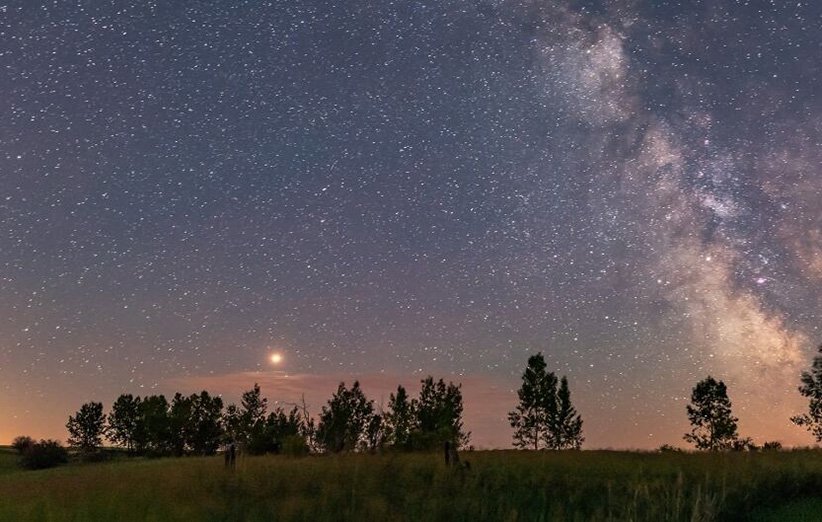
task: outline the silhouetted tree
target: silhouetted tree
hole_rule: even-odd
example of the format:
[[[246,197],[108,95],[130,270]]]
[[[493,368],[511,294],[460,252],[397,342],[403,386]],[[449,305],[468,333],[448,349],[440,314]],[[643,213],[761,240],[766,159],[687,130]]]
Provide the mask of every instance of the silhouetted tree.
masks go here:
[[[337,391],[328,402],[328,406],[322,408],[317,429],[317,437],[318,441],[324,449],[331,452],[354,451],[367,446],[367,431],[374,409],[373,402],[367,399],[361,389],[358,381],[355,381],[351,389],[347,389],[344,383],[340,383]]]
[[[522,377],[522,384],[517,393],[520,401],[515,410],[509,412],[508,419],[511,426],[515,430],[514,437],[514,447],[539,449],[541,441],[549,447],[554,446],[550,436],[552,432],[549,428],[549,417],[553,418],[556,410],[556,388],[557,380],[554,374],[546,371],[546,364],[543,355],[539,353],[529,357],[525,371]]]
[[[146,452],[156,455],[167,453],[171,448],[171,427],[168,402],[163,395],[154,395],[143,398],[139,406],[140,414],[135,444],[139,452]]]
[[[246,449],[250,454],[278,453],[282,451],[285,441],[289,439],[290,449],[293,450],[299,446],[295,438],[303,438],[305,424],[298,408],[294,406],[288,414],[282,407],[277,407],[261,422],[253,429]]]
[[[222,436],[221,416],[222,416],[223,403],[221,397],[211,396],[207,391],[203,391],[199,394],[194,394],[189,397],[191,407],[187,429],[187,442],[191,451],[198,455],[214,455],[219,447]]]
[[[409,399],[406,389],[402,385],[398,386],[396,394],[390,394],[388,404],[388,410],[384,416],[386,443],[392,447],[404,449],[410,449],[411,439],[411,433],[414,427],[415,418],[415,414],[412,403]]]
[[[121,394],[112,405],[112,409],[108,416],[108,422],[107,437],[112,443],[126,448],[129,452],[133,452],[136,448],[136,444],[140,422],[140,398],[132,396],[131,394]]]
[[[546,364],[541,352],[528,358],[527,366],[522,378],[522,384],[518,392],[519,404],[508,416],[509,422],[514,429],[514,446],[522,448],[539,449],[541,443],[544,448],[561,450],[568,449],[579,449],[584,441],[582,434],[582,419],[572,404],[567,378],[563,376],[560,382],[554,373],[546,371]]]
[[[291,454],[307,452],[307,444],[304,437],[306,426],[298,407],[294,406],[287,414],[281,406],[276,408],[271,412],[266,420],[266,430],[268,434],[268,438],[271,442],[271,447],[268,451],[275,453],[279,453],[285,450]]]
[[[822,442],[822,344],[818,349],[818,355],[814,357],[810,372],[802,372],[801,377],[801,384],[799,391],[803,397],[807,398],[809,402],[808,407],[808,413],[791,417],[791,421],[797,425],[805,428],[812,434],[817,442]]]
[[[229,404],[225,409],[222,418],[222,424],[224,432],[224,441],[227,443],[235,443],[240,441],[243,436],[243,425],[242,412],[236,404]]]
[[[687,407],[688,418],[693,427],[691,432],[684,435],[684,439],[688,442],[694,444],[696,448],[714,451],[732,449],[738,438],[737,427],[737,418],[733,417],[731,409],[731,402],[728,397],[726,385],[721,381],[717,381],[709,376],[694,386],[691,397],[691,403]]]
[[[373,452],[380,449],[384,445],[385,433],[385,427],[382,415],[375,414],[370,417],[366,430],[366,441],[368,450]]]
[[[207,391],[203,391],[199,394],[193,394],[186,397],[179,393],[175,394],[169,409],[169,444],[172,452],[178,456],[191,452],[200,455],[212,455],[216,452],[223,436],[221,423],[223,403],[221,398],[211,396]]]
[[[102,440],[105,430],[105,426],[106,416],[103,412],[103,407],[102,403],[96,402],[90,402],[81,406],[80,410],[74,416],[70,416],[66,426],[69,433],[68,443],[72,446],[80,449],[85,452],[89,453],[98,449],[102,444]]]
[[[172,399],[168,413],[168,434],[167,443],[172,453],[177,456],[184,455],[191,442],[193,429],[192,422],[192,412],[193,406],[191,397],[187,397],[178,392]]]
[[[570,394],[567,378],[562,376],[559,389],[556,395],[557,399],[557,411],[555,420],[552,424],[552,428],[553,436],[551,437],[555,449],[580,449],[584,438],[582,435],[582,421],[581,417],[571,403]]]
[[[267,399],[262,397],[259,385],[255,383],[252,389],[243,393],[241,401],[241,420],[239,438],[240,441],[246,444],[248,450],[254,454],[258,448],[266,446],[266,431],[265,427],[267,407]]]
[[[415,420],[414,429],[411,434],[412,446],[419,449],[433,449],[442,447],[444,442],[448,441],[457,448],[464,446],[468,443],[471,433],[464,432],[462,419],[463,407],[461,391],[461,387],[450,382],[446,385],[442,379],[437,382],[430,376],[421,381],[422,385],[419,398],[412,402],[412,408],[415,413]]]

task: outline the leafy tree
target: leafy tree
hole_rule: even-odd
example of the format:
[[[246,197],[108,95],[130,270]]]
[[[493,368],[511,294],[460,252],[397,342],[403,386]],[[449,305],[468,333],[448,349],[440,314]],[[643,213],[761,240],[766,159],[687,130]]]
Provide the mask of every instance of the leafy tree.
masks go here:
[[[308,433],[308,424],[305,419],[305,412],[295,405],[289,412],[278,406],[268,416],[266,420],[266,430],[268,445],[267,452],[276,453],[284,453],[290,455],[303,455],[309,452]]]
[[[301,435],[304,430],[304,421],[298,407],[294,406],[287,414],[282,407],[277,407],[268,417],[266,423],[272,430],[276,438],[281,439],[290,436],[294,436]]]
[[[255,383],[252,389],[243,393],[241,401],[242,409],[242,413],[248,425],[253,425],[259,422],[264,422],[267,409],[267,399],[262,397],[260,388],[258,383]]]
[[[169,413],[169,404],[164,395],[154,395],[143,398],[139,406],[140,414],[135,445],[139,452],[147,452],[151,454],[158,455],[168,452],[171,446],[171,425]]]
[[[176,393],[171,402],[168,413],[168,424],[167,441],[169,448],[174,455],[179,456],[184,455],[191,442],[192,436],[192,415],[193,405],[191,397],[184,396],[180,393]]]
[[[23,451],[20,461],[20,466],[26,469],[43,469],[53,467],[68,462],[68,453],[64,447],[57,441],[53,440],[41,440],[38,442],[34,442]]]
[[[216,453],[223,435],[221,422],[223,405],[221,397],[212,397],[207,391],[187,396],[177,393],[173,399],[169,411],[169,443],[171,451],[176,455],[180,456],[189,452],[199,455],[211,455]]]
[[[238,436],[238,441],[248,444],[249,448],[254,448],[264,444],[260,441],[266,437],[265,431],[265,427],[267,407],[267,399],[262,397],[259,385],[255,383],[252,389],[243,393],[241,400],[241,421]]]
[[[252,431],[247,448],[250,454],[279,453],[285,450],[288,454],[302,454],[307,452],[308,446],[305,438],[306,424],[299,409],[296,405],[288,412],[279,406],[273,410],[259,427]]]
[[[556,388],[557,380],[554,374],[546,371],[546,364],[543,355],[539,353],[529,357],[525,371],[522,377],[522,384],[518,392],[519,403],[514,411],[510,412],[508,416],[509,422],[514,430],[514,447],[539,449],[541,442],[551,447],[553,442],[549,428],[549,413],[556,412]]]
[[[717,381],[710,376],[697,383],[692,392],[691,403],[687,407],[688,419],[693,427],[690,433],[684,434],[684,440],[695,445],[696,448],[714,451],[732,449],[738,439],[737,426],[737,418],[732,415],[731,402],[728,397],[726,385],[721,381]]]
[[[374,411],[373,401],[367,400],[361,389],[358,381],[355,381],[351,389],[347,389],[344,383],[340,383],[337,391],[322,409],[317,430],[317,440],[325,450],[336,453],[343,451],[354,451],[367,446],[367,429]]]
[[[409,399],[406,389],[402,385],[398,386],[396,394],[389,394],[388,411],[384,416],[385,432],[385,436],[389,445],[396,448],[410,449],[411,439],[411,434],[414,427],[415,418],[415,414],[412,403]]]
[[[242,413],[239,407],[235,404],[229,404],[225,409],[222,418],[222,423],[224,431],[224,440],[228,443],[235,443],[240,441],[243,436],[243,424]]]
[[[138,434],[138,430],[140,422],[140,397],[135,397],[130,394],[121,394],[112,405],[112,409],[108,417],[107,438],[113,443],[124,447],[130,452],[135,451]]]
[[[198,455],[212,455],[216,453],[222,437],[222,429],[221,420],[223,405],[222,399],[216,396],[212,397],[207,391],[203,391],[199,394],[194,394],[189,397],[191,406],[187,426],[187,444],[191,451]]]
[[[822,344],[818,349],[818,355],[814,357],[810,372],[802,372],[801,377],[801,385],[798,390],[802,396],[807,398],[809,402],[808,409],[808,413],[791,417],[791,421],[797,425],[805,428],[813,435],[817,442],[822,442]]]
[[[420,394],[418,399],[412,402],[412,408],[415,413],[415,422],[411,437],[413,447],[420,449],[430,449],[440,447],[446,440],[458,447],[466,446],[471,434],[464,431],[462,419],[463,408],[461,386],[449,382],[447,386],[442,379],[435,383],[432,376],[428,376],[422,383]]]
[[[287,414],[283,408],[277,407],[268,417],[266,421],[267,430],[273,442],[273,452],[278,453],[284,450],[291,454],[304,452],[301,448],[308,448],[304,435],[306,429],[306,425],[298,407],[294,406]]]
[[[102,440],[105,430],[105,426],[106,416],[103,412],[103,407],[102,403],[96,402],[90,402],[81,406],[80,410],[74,416],[70,416],[66,426],[69,433],[69,437],[68,442],[71,446],[80,448],[83,452],[92,452],[98,449],[102,444]]]

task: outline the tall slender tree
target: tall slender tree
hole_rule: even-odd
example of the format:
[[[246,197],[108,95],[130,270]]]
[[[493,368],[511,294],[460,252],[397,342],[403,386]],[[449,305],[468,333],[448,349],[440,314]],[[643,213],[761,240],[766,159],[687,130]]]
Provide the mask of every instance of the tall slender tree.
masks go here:
[[[268,400],[261,395],[261,391],[258,383],[255,383],[252,389],[243,393],[241,400],[241,417],[242,421],[239,436],[240,441],[255,449],[265,445],[264,439],[265,437],[265,425]]]
[[[178,392],[172,399],[169,409],[168,419],[169,423],[168,438],[168,443],[173,454],[177,456],[183,456],[190,447],[193,428],[191,424],[193,405],[192,397],[184,396]]]
[[[556,401],[557,409],[553,430],[553,441],[555,449],[580,449],[584,438],[582,434],[582,421],[581,417],[571,403],[570,394],[567,378],[564,375],[561,379]]]
[[[388,410],[385,415],[385,419],[387,443],[392,447],[400,449],[410,449],[411,433],[414,426],[414,421],[415,413],[407,392],[402,385],[398,386],[396,394],[393,393],[389,395]]]
[[[548,422],[548,410],[556,403],[556,376],[552,373],[546,372],[546,365],[543,354],[539,353],[530,357],[522,377],[522,384],[517,392],[519,401],[515,410],[509,412],[508,419],[511,426],[514,430],[514,447],[540,449],[540,444],[546,445],[545,441],[550,433]],[[551,446],[550,440],[547,445]]]
[[[693,426],[691,431],[683,436],[687,442],[694,444],[696,448],[714,451],[732,449],[738,440],[737,425],[738,419],[732,415],[732,404],[728,397],[726,384],[709,376],[696,384],[692,391],[691,402],[686,408],[689,421]]]
[[[804,414],[798,415],[791,417],[791,421],[797,425],[806,429],[813,435],[817,442],[822,442],[822,345],[820,345],[814,358],[809,372],[802,372],[801,377],[801,385],[798,390],[802,396],[808,399],[808,412]]]

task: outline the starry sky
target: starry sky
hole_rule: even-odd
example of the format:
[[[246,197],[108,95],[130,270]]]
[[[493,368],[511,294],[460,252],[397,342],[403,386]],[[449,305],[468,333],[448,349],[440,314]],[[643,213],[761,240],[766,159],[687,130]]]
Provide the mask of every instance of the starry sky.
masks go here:
[[[552,370],[569,377],[574,401],[584,420],[588,447],[652,448],[667,443],[679,445],[688,426],[684,408],[695,382],[709,374],[727,383],[743,436],[807,445],[813,440],[787,420],[805,406],[795,387],[822,337],[822,7],[813,2],[452,0],[422,1],[16,1],[0,4],[0,426],[0,444],[19,434],[65,439],[65,418],[88,399],[109,404],[120,394],[192,392],[204,387],[233,401],[256,381],[272,401],[295,402],[303,395],[315,413],[341,380],[361,379],[365,392],[379,404],[399,382],[418,390],[418,380],[429,374],[464,383],[467,428],[478,447],[509,447],[512,433],[506,421],[527,356],[541,350]],[[284,357],[276,367],[268,360],[272,351]]]

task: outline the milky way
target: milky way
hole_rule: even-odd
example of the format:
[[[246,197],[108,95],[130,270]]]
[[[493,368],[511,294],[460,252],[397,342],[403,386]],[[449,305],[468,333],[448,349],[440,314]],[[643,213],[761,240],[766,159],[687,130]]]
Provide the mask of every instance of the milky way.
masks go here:
[[[801,407],[797,378],[822,340],[822,97],[822,8],[813,3],[689,2],[687,7],[658,2],[487,1],[387,2],[166,2],[13,2],[0,7],[0,335],[0,443],[22,432],[63,438],[64,418],[90,398],[110,403],[119,393],[166,393],[206,386],[231,398],[258,380],[272,400],[293,401],[306,390],[316,410],[340,380],[360,379],[378,402],[397,381],[411,384],[429,373],[465,382],[467,428],[480,446],[505,446],[511,441],[505,418],[527,355],[542,350],[552,369],[569,377],[590,447],[650,447],[679,442],[687,424],[683,409],[695,381],[709,374],[727,381],[743,435],[807,445],[812,440],[787,421]],[[267,363],[272,349],[285,357],[276,372]]]

